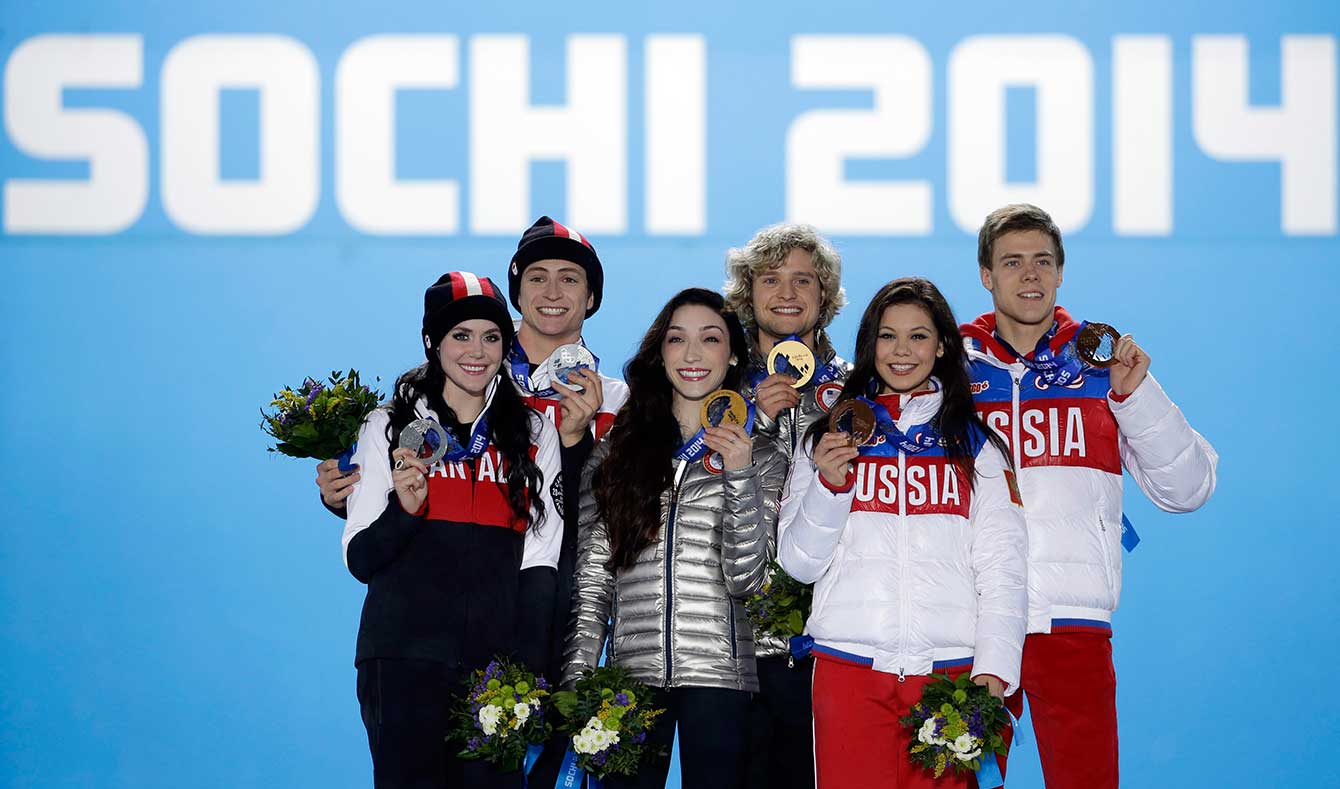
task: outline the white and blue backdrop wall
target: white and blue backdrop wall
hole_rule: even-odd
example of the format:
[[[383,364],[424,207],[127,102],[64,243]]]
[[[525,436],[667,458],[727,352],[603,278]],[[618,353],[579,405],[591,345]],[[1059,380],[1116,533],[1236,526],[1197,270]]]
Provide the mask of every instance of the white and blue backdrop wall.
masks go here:
[[[364,589],[342,567],[338,521],[319,507],[312,463],[267,455],[257,411],[282,384],[353,365],[388,382],[422,358],[417,336],[423,288],[449,268],[502,277],[519,231],[546,212],[593,238],[607,269],[607,294],[586,338],[614,372],[664,299],[684,285],[720,286],[725,250],[773,221],[810,221],[832,237],[843,254],[850,305],[832,329],[847,354],[861,307],[881,282],[912,273],[935,279],[964,320],[990,307],[975,270],[975,231],[990,208],[1021,199],[1048,207],[1068,235],[1062,302],[1080,317],[1111,322],[1143,343],[1164,386],[1221,453],[1218,494],[1197,514],[1161,514],[1129,485],[1126,506],[1144,541],[1126,561],[1124,600],[1114,622],[1123,774],[1127,786],[1302,786],[1330,782],[1340,698],[1327,667],[1337,648],[1335,423],[1325,354],[1334,348],[1340,223],[1337,159],[1340,8],[1330,3],[896,3],[544,3],[160,2],[0,0],[3,132],[0,136],[0,470],[4,518],[0,560],[0,784],[18,787],[369,786],[371,768],[354,693],[353,644]],[[1042,785],[1031,741],[1011,764],[1013,788]]]

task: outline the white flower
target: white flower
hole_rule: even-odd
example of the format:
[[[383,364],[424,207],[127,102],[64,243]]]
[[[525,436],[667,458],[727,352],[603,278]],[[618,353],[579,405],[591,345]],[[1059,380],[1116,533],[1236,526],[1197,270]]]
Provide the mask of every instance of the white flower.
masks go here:
[[[513,708],[513,714],[516,719],[513,725],[514,730],[522,727],[530,715],[530,709],[529,705],[522,703],[516,703]]]
[[[585,728],[588,729],[601,730],[604,728],[600,719],[594,716],[588,720]]]
[[[502,708],[496,705],[491,704],[481,707],[478,713],[478,719],[481,725],[482,731],[487,735],[492,735],[496,732],[498,723],[502,714]]]
[[[923,743],[928,744],[933,744],[935,739],[936,718],[933,717],[926,720],[918,733],[918,740]]]
[[[954,740],[948,747],[957,754],[966,753],[974,749],[975,745],[974,738],[969,734],[965,733]]]
[[[958,752],[954,755],[962,761],[967,762],[976,758],[982,754],[982,749],[979,747],[969,752]]]

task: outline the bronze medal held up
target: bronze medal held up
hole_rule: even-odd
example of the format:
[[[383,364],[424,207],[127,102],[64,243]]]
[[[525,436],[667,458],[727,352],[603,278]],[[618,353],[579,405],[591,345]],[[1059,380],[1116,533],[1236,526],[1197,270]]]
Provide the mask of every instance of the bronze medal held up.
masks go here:
[[[1121,335],[1114,327],[1103,323],[1091,322],[1083,326],[1076,339],[1076,351],[1080,359],[1092,367],[1103,368],[1114,366],[1117,362],[1115,358],[1115,346]]]
[[[829,431],[847,433],[849,437],[849,445],[855,447],[864,446],[872,437],[877,423],[873,410],[865,403],[859,400],[845,400],[834,407],[829,416]]]

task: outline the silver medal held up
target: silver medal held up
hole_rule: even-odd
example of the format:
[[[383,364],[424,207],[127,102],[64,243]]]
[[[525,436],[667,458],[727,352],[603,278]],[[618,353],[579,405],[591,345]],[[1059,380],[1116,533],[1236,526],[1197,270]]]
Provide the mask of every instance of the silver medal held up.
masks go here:
[[[596,360],[592,353],[582,345],[573,343],[560,346],[550,356],[548,362],[550,377],[550,381],[557,381],[569,388],[579,392],[584,391],[584,387],[574,379],[574,375],[581,369],[596,370]]]
[[[448,450],[452,438],[437,421],[427,418],[421,418],[409,423],[401,432],[398,439],[398,447],[410,449],[414,453],[415,457],[427,466],[431,466],[441,460]],[[403,459],[397,459],[394,469],[399,470],[404,468],[405,463]]]

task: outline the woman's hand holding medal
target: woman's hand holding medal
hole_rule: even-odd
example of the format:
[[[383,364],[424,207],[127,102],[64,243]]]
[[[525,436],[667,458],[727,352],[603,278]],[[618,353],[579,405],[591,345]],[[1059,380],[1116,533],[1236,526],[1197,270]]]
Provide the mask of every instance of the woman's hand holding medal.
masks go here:
[[[724,470],[733,471],[747,469],[752,463],[752,439],[745,431],[742,425],[735,423],[724,423],[719,426],[704,428],[704,443],[712,450],[722,455]]]
[[[408,513],[419,513],[427,497],[427,487],[426,476],[429,469],[417,456],[415,451],[407,447],[400,447],[391,452],[394,462],[392,474],[394,486],[402,509]]]
[[[814,462],[821,475],[830,487],[839,488],[845,486],[851,465],[859,456],[859,449],[852,444],[849,434],[842,432],[826,432],[821,438],[814,451]]]

